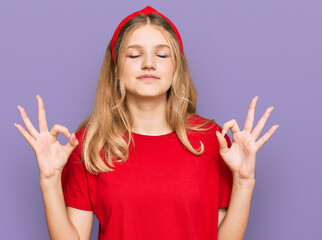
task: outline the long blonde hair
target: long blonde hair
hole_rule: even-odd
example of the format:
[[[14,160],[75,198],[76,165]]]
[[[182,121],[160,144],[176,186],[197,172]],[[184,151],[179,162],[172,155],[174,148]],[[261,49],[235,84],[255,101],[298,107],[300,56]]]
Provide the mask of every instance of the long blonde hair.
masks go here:
[[[115,47],[115,65],[113,61],[111,50],[111,40],[107,48],[98,81],[94,106],[93,111],[81,122],[76,131],[77,132],[83,128],[85,129],[82,141],[82,156],[86,167],[88,171],[95,174],[112,171],[114,166],[113,159],[117,162],[125,162],[129,156],[129,148],[131,141],[134,143],[131,133],[132,119],[126,104],[126,93],[124,85],[118,78],[124,56],[124,50],[126,41],[134,30],[144,25],[151,24],[162,32],[170,44],[171,53],[172,59],[175,64],[172,84],[167,93],[166,119],[169,126],[173,129],[180,140],[187,150],[196,155],[201,155],[204,151],[204,144],[200,141],[200,148],[196,150],[192,146],[187,137],[187,131],[204,131],[209,129],[214,126],[216,121],[207,119],[202,123],[197,125],[190,121],[191,117],[196,116],[196,91],[189,73],[186,59],[184,53],[181,55],[180,47],[176,35],[171,26],[165,19],[154,13],[146,15],[139,15],[126,22],[120,32],[116,40]],[[214,124],[208,128],[201,128],[211,122]],[[100,155],[102,148],[104,151],[104,160]],[[122,138],[127,133],[128,139]]]

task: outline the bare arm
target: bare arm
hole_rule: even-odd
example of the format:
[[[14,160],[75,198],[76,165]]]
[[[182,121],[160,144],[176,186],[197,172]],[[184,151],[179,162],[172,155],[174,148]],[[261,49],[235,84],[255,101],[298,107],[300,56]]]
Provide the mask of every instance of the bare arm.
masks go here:
[[[44,203],[48,231],[51,239],[56,239],[61,240],[65,239],[72,240],[78,240],[89,239],[93,218],[93,212],[74,209],[66,207],[64,199],[61,181],[61,177],[62,171],[71,153],[78,144],[75,134],[70,134],[66,127],[57,124],[56,123],[49,133],[48,131],[44,105],[41,98],[37,96],[39,115],[38,113],[39,127],[39,133],[34,127],[30,121],[25,111],[22,107],[18,106],[19,111],[28,131],[27,131],[19,124],[15,124],[16,127],[31,146],[35,152],[40,173],[40,187],[42,192]],[[63,146],[58,142],[57,137],[58,133],[62,133],[69,138],[69,142]]]
[[[250,209],[252,195],[255,183],[255,180],[249,182],[249,184],[242,185],[235,182],[234,180],[229,207],[226,214],[218,228],[218,240],[223,240],[227,239],[231,240],[234,239],[242,239],[245,234],[247,226]]]
[[[64,200],[62,189],[60,176],[58,176],[54,179],[51,179],[51,181],[41,180],[40,183],[41,189],[43,196],[48,232],[52,240],[58,239],[60,240],[67,239],[74,240],[81,239],[76,228],[74,226],[68,216]]]
[[[93,222],[93,218],[94,216],[93,211],[87,211],[81,210],[68,206],[66,206],[67,210],[67,215],[68,213],[69,218],[77,230],[78,233],[80,237],[80,240],[89,239],[90,239],[90,236],[92,228]]]
[[[221,223],[218,229],[218,240],[223,240],[227,239],[232,240],[236,240],[243,239],[247,226],[250,208],[252,194],[254,189],[255,181],[255,174],[256,154],[257,152],[273,134],[280,125],[275,125],[259,139],[258,138],[274,106],[267,108],[267,109],[258,123],[255,128],[253,128],[255,108],[258,97],[257,95],[250,103],[244,128],[241,132],[235,118],[223,124],[222,133],[218,131],[216,133],[218,138],[220,149],[220,155],[233,173],[233,183],[230,201],[226,216]],[[229,148],[224,137],[228,130],[230,128],[233,135],[233,143]]]
[[[58,239],[61,240],[66,239],[70,240],[77,239],[81,240],[90,239],[91,229],[92,229],[93,217],[94,216],[93,211],[85,211],[81,210],[65,205],[61,182],[61,173],[56,177],[55,177],[49,181],[47,180],[41,180],[40,184],[43,196],[48,232],[52,240]]]

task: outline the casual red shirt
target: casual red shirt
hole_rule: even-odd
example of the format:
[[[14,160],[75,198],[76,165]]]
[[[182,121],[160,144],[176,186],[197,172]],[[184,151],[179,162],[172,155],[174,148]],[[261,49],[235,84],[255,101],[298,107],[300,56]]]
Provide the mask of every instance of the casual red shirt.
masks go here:
[[[145,240],[217,240],[218,214],[218,209],[229,205],[233,179],[231,171],[220,156],[216,130],[221,131],[221,126],[217,125],[206,132],[188,132],[188,138],[194,148],[198,149],[200,145],[199,140],[203,142],[206,151],[201,155],[196,156],[189,152],[180,141],[175,132],[157,136],[144,135],[133,133],[135,148],[130,144],[130,158],[124,163],[115,163],[114,172],[102,173],[97,175],[91,174],[85,169],[80,152],[82,146],[81,139],[84,128],[75,134],[79,143],[70,156],[62,174],[62,183],[65,203],[70,206],[82,210],[93,211],[99,221],[99,240],[132,240],[136,239]],[[229,137],[225,135],[229,148],[231,144]],[[199,115],[196,119],[203,120]]]

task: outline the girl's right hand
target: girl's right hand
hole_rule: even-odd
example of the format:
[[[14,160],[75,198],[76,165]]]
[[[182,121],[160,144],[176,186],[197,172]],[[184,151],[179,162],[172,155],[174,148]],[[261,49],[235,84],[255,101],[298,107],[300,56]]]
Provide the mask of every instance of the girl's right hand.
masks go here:
[[[61,125],[55,124],[52,129],[48,132],[47,124],[44,105],[42,98],[37,94],[38,108],[39,132],[35,129],[28,117],[24,109],[18,105],[19,111],[25,125],[29,132],[29,133],[19,124],[14,124],[33,149],[36,155],[38,165],[40,173],[41,180],[48,180],[60,174],[74,148],[78,145],[78,141],[76,138],[74,133],[70,136],[69,130],[65,127]],[[68,139],[69,137],[69,142],[65,145],[61,145],[58,140],[56,136],[60,133],[64,134]]]

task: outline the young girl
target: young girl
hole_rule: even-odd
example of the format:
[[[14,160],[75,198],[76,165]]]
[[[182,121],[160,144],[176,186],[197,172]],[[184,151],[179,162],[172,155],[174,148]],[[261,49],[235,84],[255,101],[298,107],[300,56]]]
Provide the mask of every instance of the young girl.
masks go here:
[[[257,140],[273,108],[268,108],[254,130],[253,126],[255,107],[258,97],[251,100],[245,125],[241,132],[235,120],[228,121],[221,127],[213,120],[209,120],[196,114],[196,92],[189,74],[181,40],[178,30],[170,20],[148,5],[147,7],[128,16],[119,24],[107,48],[98,83],[95,105],[93,111],[80,125],[74,134],[70,134],[67,128],[57,124],[48,132],[43,100],[37,95],[39,115],[39,133],[33,126],[22,107],[18,106],[22,118],[27,128],[28,132],[19,124],[14,124],[35,151],[40,172],[40,186],[42,191],[49,234],[52,239],[90,239],[94,213],[99,221],[99,239],[114,240],[152,239],[175,240],[242,239],[246,231],[252,194],[255,182],[254,175],[256,152],[272,135],[279,125],[274,125],[263,137]],[[60,132],[70,139],[64,147],[58,142],[57,136]],[[230,128],[233,135],[233,143],[225,134]]]

